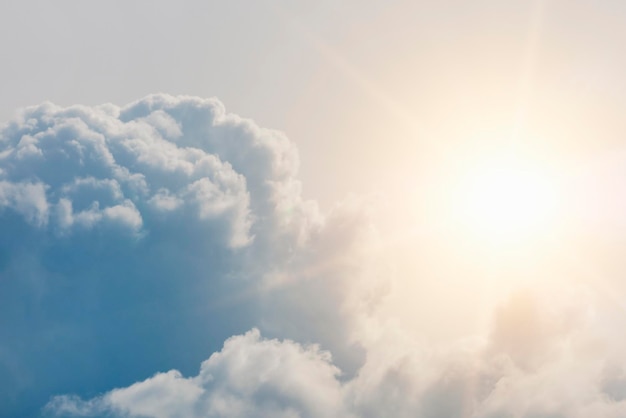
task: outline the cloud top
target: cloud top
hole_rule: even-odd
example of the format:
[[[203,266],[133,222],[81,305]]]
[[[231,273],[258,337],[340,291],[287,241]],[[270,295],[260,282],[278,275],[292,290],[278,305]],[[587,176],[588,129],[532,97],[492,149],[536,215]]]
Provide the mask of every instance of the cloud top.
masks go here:
[[[51,228],[61,235],[76,229],[105,228],[116,225],[135,233],[150,230],[150,222],[161,221],[180,212],[204,222],[225,226],[224,237],[231,247],[246,246],[253,238],[253,219],[250,193],[254,191],[257,205],[272,198],[273,192],[271,182],[279,183],[290,180],[297,169],[297,157],[292,145],[279,133],[258,128],[251,122],[226,113],[217,100],[154,95],[122,108],[111,105],[93,107],[75,106],[64,109],[48,103],[26,109],[2,131],[0,161],[2,167],[0,189],[0,207],[17,211],[35,226]]]

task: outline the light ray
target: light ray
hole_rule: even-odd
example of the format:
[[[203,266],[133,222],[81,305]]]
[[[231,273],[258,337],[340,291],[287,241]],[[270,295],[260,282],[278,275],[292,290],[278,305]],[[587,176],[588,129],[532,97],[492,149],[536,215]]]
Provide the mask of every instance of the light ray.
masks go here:
[[[542,24],[544,19],[544,0],[534,0],[531,7],[529,27],[525,49],[522,62],[518,88],[518,96],[516,113],[510,139],[512,143],[518,142],[522,128],[526,121],[529,103],[531,99],[534,79],[534,76],[540,44]]]
[[[416,136],[423,136],[423,129],[416,115],[409,109],[394,98],[383,88],[347,59],[346,55],[326,42],[292,13],[280,6],[277,2],[268,0],[266,4],[284,21],[286,25],[299,35],[329,64],[336,70],[354,84],[364,93],[378,103],[407,128],[410,133]]]

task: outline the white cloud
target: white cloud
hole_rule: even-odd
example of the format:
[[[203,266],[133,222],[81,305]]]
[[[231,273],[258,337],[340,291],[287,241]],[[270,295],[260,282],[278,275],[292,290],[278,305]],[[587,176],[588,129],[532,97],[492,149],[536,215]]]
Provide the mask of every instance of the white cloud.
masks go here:
[[[183,200],[176,196],[171,195],[170,190],[163,188],[157,191],[147,202],[153,205],[157,210],[164,211],[171,211],[175,210],[185,203]]]
[[[146,380],[125,388],[114,390],[96,399],[85,401],[69,396],[60,396],[53,399],[47,407],[49,411],[62,415],[93,416],[108,412],[123,416],[142,416],[159,418],[186,417],[308,417],[347,417],[351,415],[344,404],[343,388],[337,380],[339,370],[330,363],[330,354],[314,346],[303,347],[295,342],[261,339],[258,330],[252,330],[244,335],[233,337],[226,341],[222,350],[203,362],[197,376],[186,378],[176,371],[160,373]]]
[[[618,417],[626,414],[623,344],[615,339],[616,313],[591,291],[560,290],[543,296],[518,294],[494,312],[492,332],[483,339],[458,341],[442,347],[422,342],[376,310],[391,288],[390,268],[379,257],[379,238],[370,221],[366,201],[352,196],[323,215],[314,202],[303,199],[297,173],[298,153],[285,136],[231,114],[215,99],[153,95],[121,108],[115,105],[58,107],[49,103],[29,108],[0,131],[0,228],[0,286],[0,373],[0,404],[25,399],[37,408],[49,401],[46,412],[60,416],[231,417],[475,417]],[[225,339],[224,347],[203,362],[197,375],[190,371]],[[26,415],[17,405],[9,415]],[[416,305],[430,296],[414,295]]]
[[[6,181],[0,181],[0,208],[9,208],[14,210],[23,216],[27,221],[39,226],[46,226],[48,219],[49,205],[46,196],[46,185],[40,182],[36,182],[22,181],[14,183]]]
[[[62,207],[62,227],[78,224],[90,227],[105,220],[121,221],[133,230],[142,227],[141,220],[147,207],[144,202],[156,203],[157,208],[173,208],[186,204],[195,205],[197,218],[230,224],[230,244],[236,247],[244,245],[251,239],[252,218],[245,176],[235,170],[229,162],[223,160],[217,145],[231,138],[209,141],[219,129],[239,139],[230,141],[239,150],[252,145],[260,158],[244,162],[254,164],[264,171],[257,173],[262,177],[271,176],[276,167],[288,163],[272,160],[282,154],[285,141],[278,133],[264,133],[247,121],[225,115],[223,108],[217,101],[163,96],[153,96],[123,109],[110,105],[90,108],[78,106],[65,109],[49,104],[27,109],[4,130],[2,205],[16,208],[42,227],[47,223],[47,204]],[[184,132],[175,112],[190,105],[198,114],[198,121],[187,118]],[[215,114],[214,125],[203,126],[203,115]],[[37,178],[38,186],[25,186],[26,178]],[[36,162],[25,158],[37,155]],[[168,195],[175,196],[167,201],[162,198]],[[42,195],[42,187],[51,192]],[[135,118],[127,117],[134,112],[138,113]]]
[[[566,311],[529,294],[514,295],[501,309],[494,319],[494,330],[489,340],[454,344],[444,349],[425,346],[409,339],[387,333],[378,343],[369,346],[368,359],[357,375],[348,380],[342,380],[340,370],[333,365],[330,353],[321,351],[315,346],[302,346],[294,342],[262,339],[257,330],[227,340],[222,350],[203,362],[198,375],[186,378],[176,371],[158,374],[151,378],[86,401],[72,396],[57,396],[47,406],[48,412],[64,416],[98,416],[106,412],[116,416],[168,418],[180,416],[193,417],[382,417],[468,417],[483,418],[506,417],[621,417],[626,413],[626,400],[624,396],[624,361],[620,367],[599,350],[603,341],[595,332],[598,318],[588,312],[579,312],[574,320],[568,321]],[[557,300],[573,308],[588,306],[584,296]],[[520,333],[515,337],[501,334],[503,326],[511,333]],[[552,333],[542,331],[555,326]]]
[[[256,326],[268,335],[297,339],[304,343],[318,343],[334,353],[336,364],[353,374],[365,358],[356,326],[369,308],[380,279],[367,273],[371,263],[362,262],[372,236],[368,221],[354,204],[336,208],[328,217],[321,214],[315,202],[302,199],[296,148],[282,133],[257,127],[253,122],[225,112],[221,103],[214,99],[153,95],[124,107],[112,105],[59,107],[48,103],[25,109],[0,132],[1,177],[0,200],[2,229],[12,233],[0,237],[0,271],[8,290],[0,295],[3,318],[16,318],[9,328],[0,329],[0,352],[9,353],[11,371],[0,378],[0,389],[22,394],[32,393],[14,383],[26,376],[44,389],[31,392],[48,395],[93,390],[104,391],[144,377],[147,368],[160,371],[165,352],[185,373],[226,337]],[[19,143],[36,145],[41,152],[35,159],[17,157]],[[108,355],[118,358],[118,373],[108,374]],[[300,407],[317,414],[318,408],[302,397]],[[13,402],[17,395],[0,396],[0,401]],[[29,305],[37,314],[22,314]],[[148,352],[156,343],[161,349]]]

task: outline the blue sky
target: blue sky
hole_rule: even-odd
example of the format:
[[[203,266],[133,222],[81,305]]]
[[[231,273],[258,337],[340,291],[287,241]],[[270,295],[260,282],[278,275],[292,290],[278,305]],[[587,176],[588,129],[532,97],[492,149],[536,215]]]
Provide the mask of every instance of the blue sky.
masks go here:
[[[623,79],[626,8],[619,2],[547,1],[338,2],[66,1],[15,1],[0,5],[0,91],[0,375],[0,417],[343,417],[612,418],[626,415],[626,387],[622,259],[626,181],[623,116],[626,91]]]

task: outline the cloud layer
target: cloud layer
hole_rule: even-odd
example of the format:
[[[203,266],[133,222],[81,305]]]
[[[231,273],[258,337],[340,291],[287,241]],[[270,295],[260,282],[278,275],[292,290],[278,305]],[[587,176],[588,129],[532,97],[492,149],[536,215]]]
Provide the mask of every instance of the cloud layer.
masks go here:
[[[476,417],[484,418],[507,417],[549,418],[554,417],[620,417],[626,413],[624,363],[621,355],[615,355],[609,363],[607,357],[598,357],[598,348],[608,341],[593,330],[598,326],[593,312],[579,312],[582,299],[568,299],[576,305],[553,307],[539,300],[537,295],[516,294],[499,310],[490,339],[482,342],[458,344],[445,350],[428,350],[390,340],[385,340],[382,353],[372,346],[367,362],[356,377],[347,381],[340,381],[340,370],[332,364],[331,355],[315,346],[303,346],[288,340],[262,339],[257,329],[226,341],[222,350],[203,362],[198,375],[187,378],[173,370],[86,401],[74,396],[58,396],[47,405],[48,412],[62,416],[159,417],[313,417]]]
[[[391,271],[380,256],[380,243],[363,200],[351,196],[323,215],[314,202],[302,199],[296,147],[280,132],[261,128],[251,121],[226,112],[219,100],[158,94],[121,107],[113,105],[60,107],[47,103],[25,109],[0,129],[0,298],[0,416],[183,417],[465,417],[488,418],[620,417],[626,415],[626,366],[621,339],[615,337],[623,310],[584,286],[514,294],[493,313],[490,334],[436,345],[418,338],[382,313],[387,294],[395,291]],[[415,305],[426,302],[430,294],[407,295]]]

